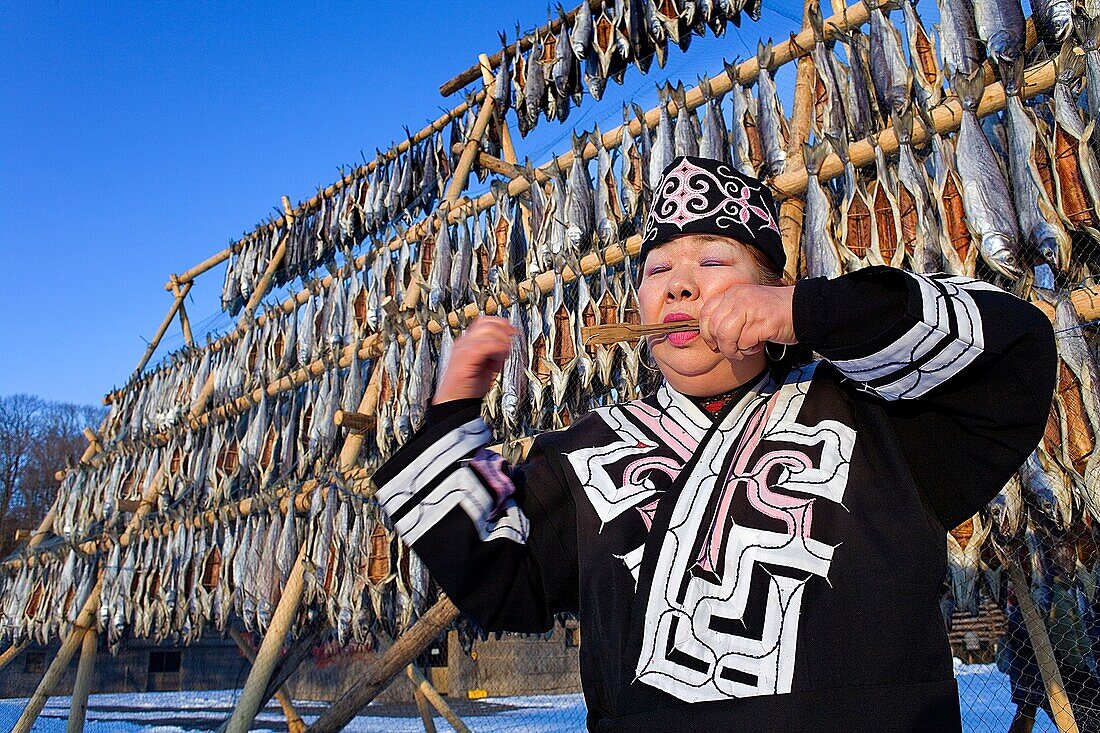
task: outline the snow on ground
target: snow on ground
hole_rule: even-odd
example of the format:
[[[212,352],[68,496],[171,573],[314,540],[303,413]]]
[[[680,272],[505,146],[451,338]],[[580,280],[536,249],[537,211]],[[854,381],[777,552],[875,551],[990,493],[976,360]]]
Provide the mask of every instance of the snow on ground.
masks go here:
[[[239,694],[238,690],[91,695],[86,733],[187,733],[213,730],[230,714]],[[560,733],[583,730],[585,715],[583,700],[579,694],[506,697],[472,701],[452,701],[471,730],[481,733]],[[956,663],[955,672],[959,684],[965,733],[1006,733],[1014,713],[1008,679],[992,665],[965,665]],[[345,729],[351,733],[419,733],[423,726],[413,706],[371,706]],[[36,733],[64,733],[70,703],[67,697],[52,697],[32,731]],[[257,718],[255,730],[286,731],[285,721],[278,705],[273,702]],[[26,703],[25,699],[0,700],[0,730],[10,730]],[[324,704],[304,701],[296,704],[306,723],[312,722],[324,710]],[[1033,733],[1055,733],[1056,729],[1044,713],[1040,713]],[[434,720],[439,731],[453,730],[440,716]]]

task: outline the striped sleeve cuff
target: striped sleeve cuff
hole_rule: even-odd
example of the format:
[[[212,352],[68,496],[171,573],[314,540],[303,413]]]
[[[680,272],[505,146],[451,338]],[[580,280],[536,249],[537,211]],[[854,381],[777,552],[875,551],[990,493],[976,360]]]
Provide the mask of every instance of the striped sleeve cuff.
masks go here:
[[[404,540],[412,545],[458,506],[466,513],[482,541],[501,538],[524,544],[528,533],[528,521],[511,496],[515,488],[501,484],[510,480],[504,471],[491,472],[471,469],[471,459],[480,454],[491,439],[491,432],[481,418],[476,405],[436,411],[437,420],[425,421],[425,426],[374,474],[374,480],[378,488],[376,498]]]
[[[918,399],[965,369],[984,351],[985,343],[981,313],[972,295],[978,290],[1002,291],[986,283],[957,276],[937,275],[927,276],[893,270],[865,275],[866,283],[819,280],[810,284],[796,301],[796,332],[804,333],[812,348],[820,352],[839,372],[887,400]],[[882,283],[905,284],[894,293],[882,290]],[[891,303],[868,302],[879,298],[895,301]],[[843,297],[837,298],[830,290],[843,290]],[[862,338],[852,337],[861,331]]]

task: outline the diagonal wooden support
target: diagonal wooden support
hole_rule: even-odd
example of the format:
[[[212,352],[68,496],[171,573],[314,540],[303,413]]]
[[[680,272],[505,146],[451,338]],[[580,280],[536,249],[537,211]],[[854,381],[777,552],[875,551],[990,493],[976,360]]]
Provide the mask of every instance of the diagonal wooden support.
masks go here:
[[[286,226],[282,236],[251,296],[238,322],[238,329],[243,331],[252,320],[256,310],[263,298],[267,293],[275,273],[285,256],[290,232],[294,222],[294,217],[288,196],[283,195],[282,199],[285,215]]]
[[[85,631],[95,627],[96,612],[100,603],[103,584],[102,570],[100,576],[79,614],[69,635],[62,644],[60,651],[51,663],[12,731],[12,733],[28,733],[41,712],[50,693],[64,674],[77,648],[82,643]],[[163,475],[163,468],[158,468],[143,495],[140,504],[128,522],[119,542],[125,546],[144,518],[151,511],[159,491]]]
[[[76,678],[71,699],[71,704],[66,733],[82,733],[86,719],[88,699],[91,685],[91,680],[97,653],[98,633],[95,628],[89,628],[84,634]]]
[[[414,686],[413,695],[420,717],[426,733],[436,733],[435,722],[426,698],[419,688]],[[410,664],[406,669],[407,676],[412,680],[413,676],[414,665]]]
[[[94,629],[96,612],[102,587],[102,579],[99,579],[77,618],[72,631],[63,643],[58,653],[42,678],[11,733],[29,733],[53,690],[57,687],[76,651],[82,645],[86,631]]]
[[[406,674],[414,685],[417,693],[435,708],[447,721],[457,733],[470,733],[470,730],[439,693],[414,664],[410,664],[406,669]]]
[[[301,716],[294,707],[291,696],[284,686],[280,685],[274,695],[282,708],[286,719],[289,733],[302,733],[305,729],[305,724]],[[256,659],[256,653],[240,631],[231,625],[228,632],[237,645],[241,653],[250,663],[254,664]],[[260,703],[260,708],[266,706],[266,699]]]
[[[6,649],[0,654],[0,671],[14,659],[29,645],[29,641],[22,641],[20,642],[14,643]]]
[[[278,661],[282,645],[297,613],[304,587],[304,564],[309,544],[303,542],[264,637],[240,697],[226,727],[227,733],[244,733],[248,731],[262,704],[266,703],[264,693],[275,665]]]
[[[135,375],[141,373],[156,349],[191,288],[191,283],[188,282],[178,291],[168,312],[157,331],[154,337],[147,347],[142,357],[134,371]]]
[[[181,297],[178,312],[185,341],[188,347],[194,346],[193,335],[183,299]],[[178,281],[175,280],[173,275],[172,286],[172,292],[176,297],[180,297],[180,289]]]
[[[335,733],[341,730],[367,705],[385,689],[393,678],[399,674],[458,616],[459,612],[449,598],[443,597],[422,616],[412,627],[402,634],[388,650],[374,661],[344,693],[308,728],[307,733]]]
[[[1080,733],[1065,689],[1045,624],[1031,596],[1031,587],[1018,565],[1012,565],[1009,571],[1010,579],[1015,589],[1015,594],[1024,618],[1026,628],[1042,677],[1055,723],[1060,733]]]

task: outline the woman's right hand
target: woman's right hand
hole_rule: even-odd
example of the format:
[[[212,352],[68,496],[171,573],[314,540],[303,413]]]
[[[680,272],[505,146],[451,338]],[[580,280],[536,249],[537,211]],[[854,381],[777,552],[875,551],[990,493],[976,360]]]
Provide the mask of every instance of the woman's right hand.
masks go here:
[[[433,404],[468,398],[482,398],[488,391],[493,380],[503,367],[511,348],[511,339],[519,334],[508,320],[500,317],[483,316],[476,319],[454,343],[449,361],[432,401]]]

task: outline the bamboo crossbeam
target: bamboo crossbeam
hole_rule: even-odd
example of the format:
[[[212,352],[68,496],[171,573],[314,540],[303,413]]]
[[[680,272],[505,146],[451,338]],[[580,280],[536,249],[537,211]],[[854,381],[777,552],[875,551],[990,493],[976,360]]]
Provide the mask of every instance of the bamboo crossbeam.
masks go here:
[[[561,27],[560,17],[527,34],[487,59],[487,64],[490,70],[498,67],[502,60],[504,52],[514,55],[517,42],[521,51],[526,51],[532,47],[534,38],[543,36],[548,32],[556,34]],[[486,63],[480,60],[478,64],[474,65],[442,84],[439,89],[441,95],[447,97],[479,78]],[[599,10],[603,0],[587,0],[590,9],[594,12]],[[565,17],[571,21],[580,10],[579,6],[565,13]]]
[[[84,634],[77,672],[72,695],[66,733],[82,733],[86,718],[92,675],[97,652],[98,633],[95,628],[90,628]]]
[[[1019,567],[1014,565],[1009,568],[1010,579],[1016,591],[1016,597],[1021,609],[1029,639],[1032,645],[1048,697],[1054,721],[1060,733],[1078,733],[1079,731],[1064,685],[1047,631],[1042,618],[1032,599],[1030,586]]]
[[[305,724],[301,716],[294,707],[291,696],[284,686],[280,685],[274,695],[282,708],[286,719],[289,733],[302,733],[305,729]],[[229,635],[237,645],[242,655],[248,660],[250,664],[255,664],[256,654],[244,636],[237,628],[229,626]]]
[[[356,412],[346,412],[342,410],[337,410],[334,415],[334,421],[337,426],[343,427],[353,432],[362,433],[370,431],[375,426],[375,420],[372,416]]]
[[[134,374],[139,374],[148,362],[177,312],[191,288],[191,283],[187,281],[174,298],[173,303],[157,331],[154,337],[147,347],[145,353],[134,371]]]
[[[478,104],[487,96],[484,89],[476,92],[473,96],[442,115],[409,138],[400,142],[380,156],[357,168],[306,201],[295,207],[292,212],[295,217],[306,216],[319,207],[322,201],[330,197],[359,178],[369,174],[377,167],[379,160],[388,161],[392,160],[415,144],[444,129],[452,120],[465,114],[472,105]],[[281,217],[275,221],[258,225],[252,232],[231,245],[181,274],[172,276],[163,288],[170,291],[172,282],[189,283],[198,276],[230,258],[235,248],[247,240],[261,233],[268,232],[286,225],[286,217]]]
[[[369,703],[458,616],[459,612],[450,599],[444,596],[429,609],[380,656],[373,661],[335,702],[307,729],[307,733],[335,733],[343,729],[359,711]]]

